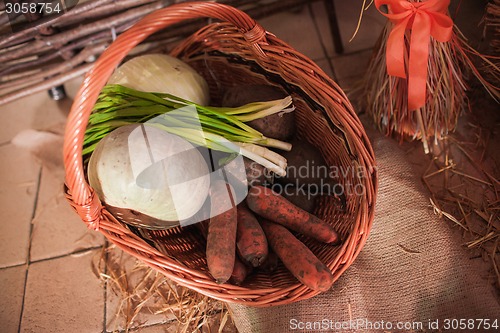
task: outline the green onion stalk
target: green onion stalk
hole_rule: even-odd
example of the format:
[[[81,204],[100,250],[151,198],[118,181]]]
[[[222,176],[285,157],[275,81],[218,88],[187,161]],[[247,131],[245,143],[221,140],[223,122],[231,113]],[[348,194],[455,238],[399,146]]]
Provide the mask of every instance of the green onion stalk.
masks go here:
[[[282,99],[271,101],[250,103],[236,108],[201,106],[194,103],[166,93],[141,92],[131,88],[114,84],[105,86],[101,92],[90,116],[84,138],[83,155],[91,154],[100,140],[105,136],[118,127],[135,123],[147,123],[173,134],[180,136],[194,144],[216,150],[232,153],[236,151],[260,164],[279,175],[285,175],[286,159],[265,147],[270,147],[290,151],[292,145],[266,136],[244,123],[277,113],[294,110],[288,107],[292,104],[292,98],[288,96]]]

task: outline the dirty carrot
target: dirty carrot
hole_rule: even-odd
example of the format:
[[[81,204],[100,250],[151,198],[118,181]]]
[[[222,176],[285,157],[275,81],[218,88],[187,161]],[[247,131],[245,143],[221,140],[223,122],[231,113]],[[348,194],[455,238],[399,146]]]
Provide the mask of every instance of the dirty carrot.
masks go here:
[[[230,278],[230,282],[236,285],[241,285],[247,276],[251,268],[248,267],[244,264],[236,257],[235,259],[233,271]]]
[[[210,273],[217,283],[221,284],[227,282],[231,276],[234,266],[236,254],[236,240],[237,218],[236,207],[231,196],[232,190],[230,186],[224,182],[218,181],[213,184],[211,190],[210,196],[211,201],[212,211],[215,212],[215,207],[232,207],[221,214],[210,218],[207,239],[206,255],[208,268]]]
[[[243,264],[238,258],[239,257],[235,256],[235,261],[233,271],[229,280],[232,284],[239,285],[245,280],[246,276],[250,273],[252,269]],[[199,230],[202,236],[207,240],[208,230],[208,221],[203,221],[197,224]]]
[[[338,235],[331,225],[311,214],[294,205],[283,197],[270,189],[262,186],[253,186],[250,189],[246,200],[249,208],[257,214],[267,219],[280,224],[290,229],[325,243],[336,243],[340,240]]]
[[[278,257],[274,251],[269,250],[267,258],[264,261],[259,268],[259,270],[260,270],[267,273],[273,273],[277,268],[279,263],[278,261]]]
[[[273,250],[281,260],[285,266],[297,279],[312,290],[321,291],[326,291],[333,285],[333,276],[327,266],[322,263],[311,251],[308,247],[299,240],[289,231],[281,225],[264,220],[261,223],[267,237],[269,244]]]
[[[260,266],[267,256],[268,252],[268,244],[262,228],[253,214],[244,203],[238,206],[237,209],[237,247],[238,252],[243,261],[248,262],[251,266],[256,267]]]

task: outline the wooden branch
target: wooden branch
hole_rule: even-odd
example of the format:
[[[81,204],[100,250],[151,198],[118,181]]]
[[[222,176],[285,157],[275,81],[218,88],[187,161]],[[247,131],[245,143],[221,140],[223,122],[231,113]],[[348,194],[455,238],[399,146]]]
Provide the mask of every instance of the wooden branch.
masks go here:
[[[84,13],[97,7],[107,4],[117,0],[96,0],[92,1],[85,2],[74,7],[71,11],[60,16],[48,16],[41,19],[35,22],[30,23],[23,27],[19,32],[8,35],[3,38],[0,42],[0,47],[7,47],[17,45],[38,35],[40,30],[41,29],[49,26],[60,20]]]
[[[89,44],[94,43],[99,43],[103,41],[112,42],[112,37],[110,31],[105,30],[89,36],[88,36],[76,41],[69,44],[59,49],[49,53],[42,55],[38,58],[31,61],[15,64],[7,64],[4,69],[0,70],[0,76],[17,71],[35,66],[38,66],[65,53],[66,52],[70,52]],[[126,30],[133,22],[128,22],[123,25],[119,26],[115,29],[117,34],[122,32]]]
[[[107,18],[75,28],[71,30],[63,32],[34,41],[26,43],[21,47],[0,54],[0,62],[10,61],[11,60],[20,58],[41,49],[53,48],[57,48],[61,47],[68,42],[77,38],[90,35],[93,33],[117,26],[129,21],[135,21],[147,14],[162,7],[170,1],[161,1],[152,4],[128,11],[122,14],[116,15],[111,18]]]
[[[17,18],[17,17],[21,15],[21,13],[14,13],[10,14],[10,15],[4,12],[0,16],[0,26],[2,26],[8,24],[10,25],[10,22]]]
[[[38,92],[47,90],[51,88],[62,84],[67,81],[80,76],[85,73],[91,68],[93,64],[85,64],[72,70],[68,72],[54,77],[50,79],[46,80],[41,83],[36,83],[18,90],[2,95],[0,95],[0,105],[6,104],[20,98],[25,97]]]
[[[63,15],[55,16],[48,16],[34,22],[25,23],[22,27],[16,27],[19,31],[5,36],[0,42],[0,47],[8,47],[21,44],[31,39],[36,37],[45,29],[51,29],[54,27],[63,27],[69,25],[69,23],[81,23],[81,21],[90,19],[108,14],[112,15],[130,8],[148,4],[153,2],[157,2],[160,0],[96,0],[85,2],[76,6],[68,12]]]
[[[153,11],[176,2],[181,2],[186,0],[91,0],[78,5],[64,15],[42,18],[34,22],[24,24],[25,30],[0,36],[0,104],[4,104],[18,98],[59,85],[72,78],[82,74],[93,65],[84,63],[90,56],[100,56],[105,46],[112,41],[111,28],[115,27],[115,31],[118,35],[144,16]],[[207,18],[182,22],[150,36],[141,44],[141,48],[132,52],[129,56],[155,51],[168,51],[168,47],[180,39],[193,33],[207,24]],[[244,9],[247,14],[256,19],[296,8],[316,0],[300,0],[278,1],[265,4],[255,0],[218,0],[218,2]],[[44,36],[41,32],[45,29],[55,29],[56,33],[50,36]]]
[[[99,45],[95,45],[91,47],[87,47],[83,55],[83,51],[75,57],[61,64],[53,64],[40,68],[39,72],[35,73],[31,70],[27,70],[21,73],[21,75],[11,80],[7,80],[0,84],[0,90],[9,91],[15,90],[17,86],[26,86],[30,84],[43,82],[45,78],[49,77],[49,76],[62,74],[65,70],[69,70],[75,66],[81,64],[90,57],[94,55],[99,55],[105,48],[108,44],[107,42],[103,42]],[[152,42],[141,44],[141,48],[136,51],[132,51],[130,56],[135,56],[149,53],[157,51],[166,47],[173,42],[162,41],[158,42]]]
[[[108,17],[124,11],[129,10],[155,2],[159,2],[159,0],[122,0],[112,4],[103,5],[88,11],[80,13],[79,15],[74,15],[71,17],[56,21],[53,25],[55,27],[61,28],[61,31],[65,27],[80,23],[85,20],[97,19],[99,18]],[[170,0],[169,4],[173,1]]]
[[[4,83],[0,85],[0,90],[4,90],[21,85],[22,86],[33,82],[34,81],[42,81],[47,78],[61,73],[67,71],[69,71],[75,67],[83,63],[90,57],[96,54],[99,54],[103,52],[107,45],[107,43],[100,43],[102,44],[92,45],[85,48],[79,53],[74,57],[62,63],[55,66],[50,66],[50,68],[44,69],[39,73],[23,78],[9,82]]]

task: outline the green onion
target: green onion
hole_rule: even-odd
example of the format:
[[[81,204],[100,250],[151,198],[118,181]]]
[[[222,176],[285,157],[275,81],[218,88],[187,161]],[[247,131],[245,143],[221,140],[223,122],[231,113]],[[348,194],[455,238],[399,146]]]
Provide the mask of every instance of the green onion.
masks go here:
[[[84,139],[83,156],[91,154],[99,141],[110,132],[123,125],[146,122],[170,133],[175,134],[195,144],[216,150],[231,152],[239,151],[245,156],[263,165],[278,174],[285,175],[286,160],[280,155],[262,146],[272,147],[290,151],[291,144],[275,139],[268,138],[245,123],[249,121],[261,118],[284,110],[291,105],[292,101],[290,96],[280,100],[252,103],[236,108],[201,106],[194,103],[166,93],[157,93],[143,92],[120,85],[108,85],[103,88],[90,116]]]

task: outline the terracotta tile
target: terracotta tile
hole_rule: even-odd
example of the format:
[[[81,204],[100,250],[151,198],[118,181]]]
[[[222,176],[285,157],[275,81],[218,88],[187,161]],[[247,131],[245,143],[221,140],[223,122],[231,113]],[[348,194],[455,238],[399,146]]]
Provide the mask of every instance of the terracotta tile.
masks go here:
[[[177,326],[178,328],[178,324],[175,320],[174,322],[164,323],[166,324],[160,324],[149,326],[142,327],[136,331],[134,332],[147,333],[178,333]]]
[[[61,258],[34,263],[30,265],[27,282],[24,308],[20,332],[68,332],[91,333],[102,332],[104,313],[104,294],[101,281],[96,277],[91,268],[92,260],[99,250],[95,250]]]
[[[184,328],[177,320],[174,320],[164,323],[142,326],[139,328],[130,330],[133,332],[148,333],[176,333],[180,331],[182,332]],[[203,325],[200,330],[198,330],[195,332],[206,333],[219,332],[220,322],[221,318],[220,314],[216,314],[207,319],[208,323]],[[227,321],[222,329],[221,333],[238,333],[238,331],[231,319],[232,318],[227,318]],[[187,332],[190,332],[189,328]]]
[[[350,43],[349,41],[355,31],[363,2],[362,0],[353,0],[349,1],[341,0],[335,0],[338,24],[344,49],[344,53],[348,53],[365,49],[372,48],[375,44],[383,27],[388,20],[378,12],[373,5],[364,12],[362,22],[359,30],[355,38]],[[335,54],[331,32],[328,18],[323,1],[318,1],[311,4],[313,16],[316,21],[321,32],[320,37],[324,43],[327,55],[331,57]]]
[[[0,320],[2,332],[7,333],[14,332],[18,332],[21,313],[24,290],[26,272],[26,268],[24,265],[15,267],[0,269],[0,286],[2,286],[2,296],[0,302]]]
[[[178,321],[172,321],[167,323],[142,327],[136,331],[142,333],[175,333],[184,328],[180,326]],[[200,330],[195,332],[206,333],[219,332],[220,322],[221,316],[218,314],[208,318],[208,324],[203,325]],[[222,333],[238,333],[237,329],[232,322],[231,318],[228,318],[221,332]]]
[[[128,328],[134,328],[169,322],[177,318],[170,312],[155,314],[155,312],[165,308],[165,304],[156,292],[145,291],[153,286],[154,277],[156,273],[147,267],[135,258],[112,246],[109,250],[108,257],[108,271],[105,273],[110,276],[114,276],[118,275],[122,278],[108,280],[106,291],[106,314],[107,322],[106,326],[108,331],[122,330],[127,328],[127,314],[131,313],[135,310],[126,310],[127,306],[131,309],[137,309],[138,304],[143,301],[147,300],[145,304],[140,308],[137,316],[128,323]],[[163,280],[163,276],[157,276]],[[119,285],[115,282],[119,280]]]
[[[37,210],[33,222],[31,253],[31,261],[35,261],[71,253],[76,251],[104,245],[104,237],[98,232],[88,229],[66,200],[63,194],[63,180],[44,168],[42,173]]]
[[[0,147],[0,180],[2,185],[0,189],[0,235],[0,267],[3,267],[22,264],[26,262],[30,229],[30,225],[34,207],[39,171],[39,167],[35,162],[29,153],[18,149],[9,143]]]
[[[12,139],[20,130],[32,127],[34,117],[39,105],[43,105],[47,98],[45,93],[39,93],[34,95],[0,106],[0,122],[1,126],[0,137],[0,143],[6,142]]]
[[[6,105],[0,106],[0,122],[9,126],[2,126],[2,130],[0,133],[0,142],[5,142],[10,140],[21,130],[30,128],[41,129],[49,127],[53,124],[65,120],[65,114],[59,110],[58,105],[66,105],[66,103],[59,103],[50,99],[46,92],[41,92],[10,103]]]
[[[336,56],[331,58],[332,65],[335,72],[337,78],[340,80],[351,77],[359,77],[364,75],[368,67],[369,62],[372,55],[372,50],[366,50],[346,55]]]
[[[22,130],[33,128],[37,129],[52,128],[56,126],[62,129],[71,100],[69,99],[61,103],[50,100],[46,92],[41,92],[6,105],[0,106],[0,153],[3,157],[0,162],[0,179],[2,183],[0,190],[0,219],[5,222],[0,224],[0,233],[2,237],[0,244],[0,250],[3,254],[0,260],[0,267],[22,264],[26,261],[31,218],[32,217],[37,187],[38,176],[40,168],[38,160],[31,155],[27,150],[13,146],[9,141]],[[76,87],[80,85],[81,78],[70,81],[67,85],[69,93],[74,94]]]
[[[69,98],[73,98],[75,96],[83,81],[83,76],[81,76],[64,83],[65,89]]]
[[[72,102],[72,98],[83,81],[83,77],[79,77],[65,83],[65,88],[68,95],[67,99],[58,102],[51,100],[46,91],[40,92],[23,98],[4,105],[0,106],[0,139],[0,143],[6,142],[12,139],[16,134],[22,130],[31,128],[36,129],[44,129],[49,128],[58,123],[65,122],[67,114]]]
[[[320,59],[325,57],[320,40],[316,32],[315,25],[306,6],[299,13],[285,12],[261,19],[258,22],[268,31],[272,33],[285,42],[289,44],[295,49],[312,59]]]

